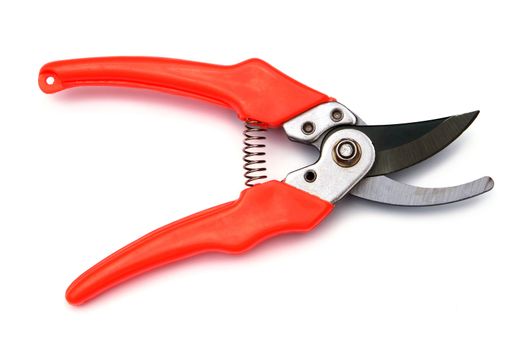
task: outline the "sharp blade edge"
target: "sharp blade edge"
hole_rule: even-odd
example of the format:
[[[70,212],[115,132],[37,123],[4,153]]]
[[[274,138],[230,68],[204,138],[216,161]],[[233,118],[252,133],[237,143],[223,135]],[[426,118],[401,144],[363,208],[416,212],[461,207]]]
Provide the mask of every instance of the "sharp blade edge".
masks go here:
[[[480,195],[492,189],[494,185],[492,178],[488,177],[483,177],[468,183],[456,186],[439,188],[428,188],[418,187],[402,183],[385,176],[377,176],[365,178],[350,191],[350,194],[365,199],[386,204],[405,206],[429,206],[445,204],[463,200]]]
[[[364,133],[371,138],[376,149],[376,161],[367,176],[377,176],[387,174],[404,169],[420,162],[434,155],[446,147],[465,131],[478,115],[479,111],[472,112],[445,118],[414,123],[377,126],[357,126],[356,129]]]

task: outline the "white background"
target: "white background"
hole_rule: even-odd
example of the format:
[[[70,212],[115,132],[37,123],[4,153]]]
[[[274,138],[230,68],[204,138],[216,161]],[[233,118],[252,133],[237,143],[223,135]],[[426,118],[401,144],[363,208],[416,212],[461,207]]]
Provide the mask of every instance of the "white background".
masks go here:
[[[3,2],[0,13],[1,42],[0,127],[0,349],[528,349],[528,240],[525,220],[527,96],[527,11],[522,1],[364,1],[302,1],[298,2],[200,1],[75,2],[74,1]],[[146,55],[171,57],[228,65],[257,56],[311,87],[335,97],[371,124],[417,121],[481,109],[481,115],[461,138],[434,158],[399,174],[398,178],[417,185],[446,187],[490,174],[496,181],[496,189],[480,198],[437,208],[398,208],[348,198],[339,203],[331,216],[310,234],[272,239],[243,256],[206,255],[163,268],[123,284],[82,307],[70,307],[63,298],[66,287],[77,275],[112,252],[157,227],[200,210],[236,198],[243,187],[241,149],[243,125],[230,110],[197,101],[148,91],[106,88],[80,88],[49,96],[38,90],[37,77],[41,64],[58,59],[110,55]],[[281,130],[270,132],[268,152],[269,176],[279,179],[317,157],[307,147],[287,142]]]

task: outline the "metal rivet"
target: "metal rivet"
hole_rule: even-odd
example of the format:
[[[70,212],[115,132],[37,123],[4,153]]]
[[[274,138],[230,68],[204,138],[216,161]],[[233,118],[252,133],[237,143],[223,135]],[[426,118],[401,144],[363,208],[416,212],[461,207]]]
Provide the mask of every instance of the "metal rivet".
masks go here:
[[[315,125],[311,122],[304,122],[302,126],[302,131],[303,133],[308,135],[313,133],[315,130]]]
[[[332,120],[332,121],[337,122],[341,121],[343,119],[344,115],[342,111],[343,110],[337,109],[333,109],[330,116]]]
[[[317,177],[317,176],[316,172],[312,170],[309,170],[305,172],[304,177],[305,181],[311,183],[315,181]]]

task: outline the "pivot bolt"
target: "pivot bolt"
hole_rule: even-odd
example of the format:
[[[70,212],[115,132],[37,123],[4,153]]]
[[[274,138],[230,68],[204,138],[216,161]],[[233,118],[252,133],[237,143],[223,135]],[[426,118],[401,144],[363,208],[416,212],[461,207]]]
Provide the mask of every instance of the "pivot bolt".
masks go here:
[[[349,139],[342,139],[334,146],[333,153],[333,159],[339,166],[344,167],[351,167],[355,165],[360,160],[361,156],[361,149],[359,145],[356,141]]]
[[[352,158],[355,154],[356,150],[354,144],[351,142],[344,142],[339,145],[338,150],[338,155],[343,159],[348,159]]]

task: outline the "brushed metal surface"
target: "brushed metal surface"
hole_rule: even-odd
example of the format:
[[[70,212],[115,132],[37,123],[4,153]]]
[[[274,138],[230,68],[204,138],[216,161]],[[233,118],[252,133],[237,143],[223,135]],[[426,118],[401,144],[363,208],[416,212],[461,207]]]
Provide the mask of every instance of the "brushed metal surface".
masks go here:
[[[356,185],[350,192],[352,195],[373,201],[387,204],[403,206],[430,206],[450,203],[470,198],[486,192],[492,189],[494,185],[492,178],[486,176],[468,183],[451,187],[431,188],[426,188],[414,186],[402,183],[385,176],[378,176],[365,178]]]

